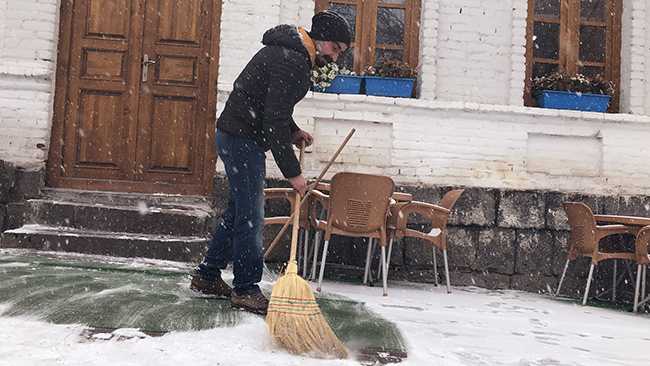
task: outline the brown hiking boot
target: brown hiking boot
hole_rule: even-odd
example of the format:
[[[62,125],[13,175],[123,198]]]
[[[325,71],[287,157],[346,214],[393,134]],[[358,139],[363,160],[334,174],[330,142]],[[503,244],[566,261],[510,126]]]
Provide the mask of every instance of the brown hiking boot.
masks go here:
[[[245,295],[238,295],[233,290],[230,306],[233,308],[244,310],[253,313],[262,315],[266,315],[269,301],[263,294],[258,292]]]
[[[190,289],[205,294],[211,295],[215,295],[219,298],[224,299],[230,299],[233,293],[232,288],[223,281],[221,277],[213,281],[204,279],[200,274],[194,274],[190,285]]]

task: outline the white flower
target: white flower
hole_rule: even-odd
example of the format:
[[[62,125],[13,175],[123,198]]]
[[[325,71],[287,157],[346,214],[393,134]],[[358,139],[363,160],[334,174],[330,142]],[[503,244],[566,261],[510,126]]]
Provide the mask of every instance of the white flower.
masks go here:
[[[311,79],[312,83],[316,86],[322,87],[326,87],[330,86],[330,82],[339,74],[346,75],[355,75],[355,73],[348,70],[344,67],[340,67],[335,63],[330,63],[326,65],[315,70],[312,70],[311,75]]]

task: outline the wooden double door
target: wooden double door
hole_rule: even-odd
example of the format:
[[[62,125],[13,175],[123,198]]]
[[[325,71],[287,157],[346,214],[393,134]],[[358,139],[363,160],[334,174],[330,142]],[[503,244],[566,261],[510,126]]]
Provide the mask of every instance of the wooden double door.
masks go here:
[[[62,0],[54,116],[47,177],[48,185],[54,187],[132,192],[202,195],[211,195],[216,157],[214,143],[221,1],[217,0]]]

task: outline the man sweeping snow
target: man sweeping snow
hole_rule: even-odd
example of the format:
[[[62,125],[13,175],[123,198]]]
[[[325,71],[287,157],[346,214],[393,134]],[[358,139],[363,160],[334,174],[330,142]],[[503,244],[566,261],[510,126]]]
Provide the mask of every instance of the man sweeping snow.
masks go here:
[[[216,143],[217,152],[224,164],[230,187],[229,203],[203,261],[198,267],[190,285],[190,289],[230,300],[232,307],[260,314],[267,314],[268,302],[258,285],[262,278],[263,260],[262,230],[264,225],[264,200],[263,185],[266,173],[265,152],[270,149],[279,168],[284,176],[299,193],[305,194],[307,183],[291,145],[299,145],[303,139],[308,147],[313,143],[313,137],[298,127],[292,119],[293,108],[306,94],[310,87],[310,69],[336,61],[341,53],[349,48],[351,40],[351,30],[346,20],[338,14],[330,11],[324,11],[314,15],[310,32],[292,25],[280,25],[266,31],[261,42],[265,45],[249,62],[235,81],[233,89],[217,122]],[[221,279],[221,271],[233,260],[233,290]]]

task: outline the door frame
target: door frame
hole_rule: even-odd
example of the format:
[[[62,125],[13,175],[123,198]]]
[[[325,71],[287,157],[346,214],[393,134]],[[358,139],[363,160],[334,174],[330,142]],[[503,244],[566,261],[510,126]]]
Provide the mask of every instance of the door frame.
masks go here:
[[[72,179],[65,179],[69,182],[62,185],[61,178],[62,154],[63,148],[62,143],[65,130],[67,97],[69,85],[68,80],[68,73],[70,61],[70,52],[73,38],[72,29],[75,3],[79,0],[62,0],[60,7],[59,34],[57,53],[57,58],[51,138],[46,171],[46,187],[98,190],[99,181],[84,179],[76,182]],[[220,33],[222,6],[222,0],[212,0],[213,18],[210,66],[209,73],[207,104],[208,114],[211,118],[206,128],[205,156],[203,170],[203,186],[180,186],[163,183],[157,183],[133,181],[110,181],[111,184],[101,184],[101,190],[124,192],[175,194],[209,196],[213,194],[217,155],[214,143],[216,127],[218,71],[219,67]],[[144,16],[145,12],[146,0],[134,0],[136,4],[133,9]],[[138,25],[131,24],[131,30]]]

